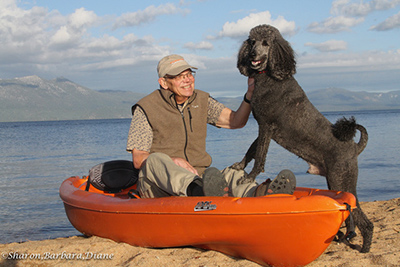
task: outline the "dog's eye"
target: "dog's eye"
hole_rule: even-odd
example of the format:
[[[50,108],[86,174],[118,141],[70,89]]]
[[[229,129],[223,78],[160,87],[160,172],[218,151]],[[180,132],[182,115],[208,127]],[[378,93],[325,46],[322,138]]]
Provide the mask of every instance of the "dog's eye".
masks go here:
[[[264,46],[268,46],[268,42],[265,40],[263,40],[262,45]]]
[[[256,41],[251,39],[248,39],[249,46],[250,45],[254,45]]]

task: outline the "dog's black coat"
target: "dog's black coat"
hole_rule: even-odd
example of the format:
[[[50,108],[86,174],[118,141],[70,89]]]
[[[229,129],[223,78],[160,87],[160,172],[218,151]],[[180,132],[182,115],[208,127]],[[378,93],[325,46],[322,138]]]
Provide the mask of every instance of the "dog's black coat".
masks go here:
[[[242,75],[255,78],[255,88],[251,100],[252,112],[259,125],[259,131],[258,138],[254,141],[241,162],[235,163],[232,167],[236,169],[244,169],[251,160],[255,160],[253,170],[238,183],[245,183],[254,181],[257,175],[264,170],[265,161],[271,139],[275,140],[281,146],[300,157],[310,164],[309,173],[325,176],[329,189],[349,192],[357,196],[356,190],[358,174],[358,165],[357,158],[366,146],[368,139],[367,131],[363,126],[356,124],[354,117],[348,120],[344,118],[339,120],[333,125],[313,106],[302,89],[293,77],[296,71],[296,63],[293,50],[288,42],[284,39],[276,28],[268,25],[261,25],[252,29],[248,39],[243,44],[239,52],[237,66]],[[361,252],[369,252],[371,244],[373,231],[373,225],[362,211],[357,198],[357,208],[353,213],[355,225],[360,229],[363,239],[363,244]],[[356,144],[353,140],[357,129],[361,132],[360,141]]]

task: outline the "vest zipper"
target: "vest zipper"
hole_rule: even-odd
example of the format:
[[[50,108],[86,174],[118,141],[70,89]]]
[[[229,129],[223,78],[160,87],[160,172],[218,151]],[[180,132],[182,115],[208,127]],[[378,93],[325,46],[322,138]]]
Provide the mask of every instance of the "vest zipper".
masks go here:
[[[185,141],[184,154],[187,161],[189,161],[186,150],[187,150],[188,138],[188,136],[186,124],[184,116],[183,111],[180,111],[184,126],[185,132]]]
[[[192,125],[192,117],[189,106],[187,109],[188,109],[189,116],[189,120],[191,132],[193,132]]]

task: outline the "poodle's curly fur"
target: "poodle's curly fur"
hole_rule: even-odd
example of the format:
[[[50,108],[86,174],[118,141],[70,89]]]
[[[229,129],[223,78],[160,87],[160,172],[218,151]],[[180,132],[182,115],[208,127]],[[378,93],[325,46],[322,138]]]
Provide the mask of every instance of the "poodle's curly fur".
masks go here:
[[[367,144],[368,136],[366,129],[362,126],[357,124],[353,117],[349,119],[344,118],[339,120],[333,125],[313,106],[302,89],[293,77],[296,72],[296,64],[294,52],[290,45],[281,35],[277,29],[269,25],[261,25],[252,29],[248,39],[244,41],[238,54],[237,66],[242,75],[255,78],[255,87],[251,101],[253,114],[259,125],[259,132],[258,137],[250,147],[242,161],[234,164],[231,168],[244,169],[251,160],[255,160],[253,169],[247,176],[242,178],[240,184],[254,181],[257,175],[264,170],[265,161],[271,139],[275,140],[281,146],[308,162],[310,166],[308,173],[326,176],[328,189],[349,192],[357,196],[356,189],[358,174],[358,165],[357,158]],[[355,225],[360,229],[363,239],[363,245],[360,252],[369,252],[372,240],[373,225],[362,211],[357,198],[357,208],[353,213]],[[361,134],[358,144],[353,141],[357,129]]]

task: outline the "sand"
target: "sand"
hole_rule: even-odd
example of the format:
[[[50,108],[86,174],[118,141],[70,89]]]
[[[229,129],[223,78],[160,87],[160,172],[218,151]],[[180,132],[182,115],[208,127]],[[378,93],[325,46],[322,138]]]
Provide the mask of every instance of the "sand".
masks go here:
[[[155,249],[136,247],[97,237],[74,236],[72,237],[38,241],[31,241],[19,243],[0,244],[1,259],[0,266],[94,266],[192,266],[223,266],[236,267],[243,266],[250,267],[259,265],[248,260],[234,258],[215,251],[207,251],[191,247],[177,248]],[[361,203],[362,208],[375,226],[373,242],[370,252],[363,254],[359,252],[362,240],[360,234],[352,240],[351,244],[332,242],[323,254],[307,266],[400,266],[400,198],[384,201],[365,202]]]

